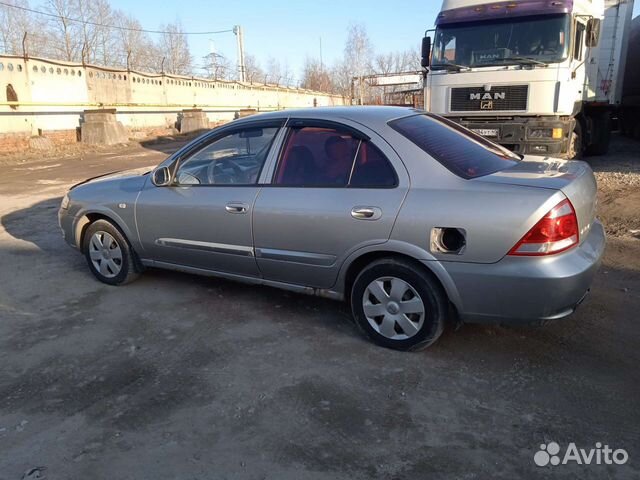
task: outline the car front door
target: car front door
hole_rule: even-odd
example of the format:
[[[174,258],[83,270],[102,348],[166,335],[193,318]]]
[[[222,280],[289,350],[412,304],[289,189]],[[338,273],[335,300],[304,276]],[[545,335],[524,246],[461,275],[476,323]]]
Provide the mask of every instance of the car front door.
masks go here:
[[[147,182],[136,203],[136,223],[143,248],[142,257],[163,264],[179,265],[248,276],[259,276],[253,252],[251,216],[259,189],[258,180],[278,132],[283,122],[279,122],[245,124],[241,126],[224,128],[171,163],[172,180],[169,186],[155,186],[151,181]]]
[[[328,289],[335,283],[340,267],[349,254],[365,246],[387,241],[408,187],[408,177],[404,166],[391,147],[375,133],[348,125],[322,121],[291,119],[287,125],[286,139],[273,172],[271,185],[266,185],[259,193],[254,209],[254,242],[256,258],[260,271],[266,279]]]

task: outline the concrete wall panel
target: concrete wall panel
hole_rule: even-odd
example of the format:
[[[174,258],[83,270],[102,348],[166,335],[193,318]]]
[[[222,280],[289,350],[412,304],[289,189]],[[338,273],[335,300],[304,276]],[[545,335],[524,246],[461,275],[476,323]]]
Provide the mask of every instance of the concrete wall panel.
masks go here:
[[[344,105],[342,97],[318,92],[266,85],[216,81],[194,77],[172,76],[105,68],[44,59],[0,55],[0,134],[13,133],[35,135],[39,132],[73,130],[79,127],[84,109],[116,108],[118,121],[131,130],[172,127],[183,109],[201,108],[211,122],[230,120],[240,109],[255,109],[259,111],[314,106]],[[19,105],[8,105],[6,91],[8,84],[17,94]]]

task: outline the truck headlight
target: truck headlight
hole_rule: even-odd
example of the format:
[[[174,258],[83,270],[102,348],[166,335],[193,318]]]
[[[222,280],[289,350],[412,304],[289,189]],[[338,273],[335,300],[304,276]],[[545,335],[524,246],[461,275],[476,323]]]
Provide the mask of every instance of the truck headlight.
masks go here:
[[[528,134],[529,138],[544,138],[561,139],[563,136],[563,128],[530,128]]]
[[[65,195],[62,200],[60,208],[63,209],[68,209],[70,201],[68,194],[65,194]]]

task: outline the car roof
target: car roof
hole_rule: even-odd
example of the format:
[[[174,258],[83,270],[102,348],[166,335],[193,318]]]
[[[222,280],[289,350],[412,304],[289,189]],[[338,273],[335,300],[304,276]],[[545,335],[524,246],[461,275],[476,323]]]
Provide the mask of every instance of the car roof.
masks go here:
[[[374,127],[385,124],[391,120],[424,112],[411,107],[383,106],[340,106],[338,107],[323,107],[295,109],[295,108],[270,112],[261,113],[240,119],[235,121],[236,124],[259,120],[287,118],[308,118],[326,120],[352,120],[365,125]]]

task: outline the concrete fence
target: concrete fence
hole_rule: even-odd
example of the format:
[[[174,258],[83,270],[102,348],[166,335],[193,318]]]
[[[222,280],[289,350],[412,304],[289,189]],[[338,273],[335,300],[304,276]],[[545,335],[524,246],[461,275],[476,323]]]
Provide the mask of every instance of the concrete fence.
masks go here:
[[[71,63],[47,59],[0,55],[0,136],[19,137],[45,136],[59,142],[80,139],[79,128],[84,120],[85,112],[103,109],[115,110],[115,118],[130,132],[173,128],[182,116],[183,111],[201,110],[203,118],[212,123],[230,120],[245,110],[268,111],[286,108],[344,105],[342,97],[325,93],[279,86],[220,81],[194,77],[146,73]],[[0,150],[4,146],[0,140]]]

